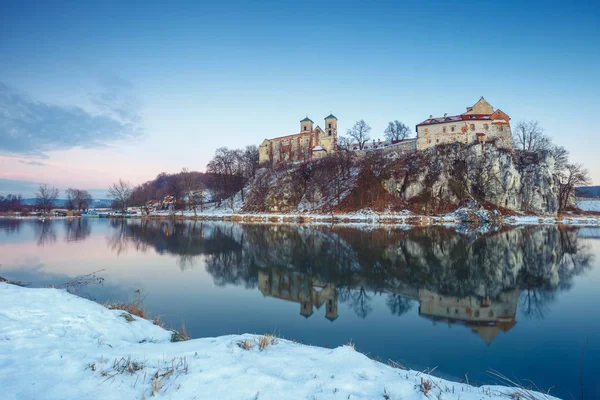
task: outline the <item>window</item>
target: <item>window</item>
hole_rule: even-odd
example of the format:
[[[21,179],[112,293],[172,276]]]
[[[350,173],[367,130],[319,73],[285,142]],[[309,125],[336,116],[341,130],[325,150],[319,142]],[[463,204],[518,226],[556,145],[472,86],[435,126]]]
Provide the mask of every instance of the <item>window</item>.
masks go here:
[[[439,139],[440,138],[436,139],[436,143],[439,143]]]
[[[328,126],[330,129],[332,126],[332,125],[330,122]]]
[[[503,125],[500,125],[499,128],[500,131],[503,131],[503,127],[504,129]]]
[[[331,128],[328,133],[330,137],[332,134]]]
[[[451,128],[451,132],[455,132],[455,126],[452,126]]]
[[[446,133],[447,129],[446,127],[443,127],[443,133]]]
[[[428,128],[425,128],[424,133],[426,136],[429,132]]]
[[[306,131],[307,129],[306,125],[305,127],[304,125],[303,130]]]
[[[470,124],[470,130],[473,131],[475,130],[475,125],[474,124]]]
[[[489,125],[488,124],[484,124],[484,128],[485,130],[489,130]]]

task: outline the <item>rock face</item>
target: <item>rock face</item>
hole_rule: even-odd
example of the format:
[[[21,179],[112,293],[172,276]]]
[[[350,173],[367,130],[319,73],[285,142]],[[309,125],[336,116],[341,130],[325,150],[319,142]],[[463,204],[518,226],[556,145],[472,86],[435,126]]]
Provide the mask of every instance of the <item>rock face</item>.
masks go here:
[[[479,145],[465,146],[460,145],[440,146],[415,155],[419,170],[403,174],[394,174],[384,182],[384,188],[409,202],[419,201],[423,207],[429,202],[433,204],[443,202],[451,206],[463,205],[467,199],[476,199],[480,202],[486,202],[494,206],[516,211],[523,211],[535,214],[555,214],[558,208],[558,192],[554,177],[554,159],[552,155],[522,155],[498,148],[490,144],[483,146]]]
[[[558,207],[558,190],[554,175],[555,163],[552,154],[525,154],[497,148],[493,144],[479,145],[450,144],[436,147],[423,151],[399,155],[373,152],[362,158],[339,152],[324,159],[301,164],[292,165],[278,170],[262,169],[246,188],[246,197],[242,210],[256,212],[310,212],[353,211],[369,208],[376,210],[399,210],[408,209],[421,213],[437,213],[450,212],[474,202],[489,209],[521,211],[531,214],[556,214]]]

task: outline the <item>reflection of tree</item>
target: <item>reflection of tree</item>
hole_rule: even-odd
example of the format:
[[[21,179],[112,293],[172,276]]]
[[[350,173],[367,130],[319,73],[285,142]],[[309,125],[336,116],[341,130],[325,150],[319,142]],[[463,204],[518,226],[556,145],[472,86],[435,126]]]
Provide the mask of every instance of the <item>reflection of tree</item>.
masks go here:
[[[400,316],[406,313],[412,309],[412,304],[410,299],[404,296],[392,293],[387,296],[386,303],[392,314],[395,315]]]
[[[73,242],[85,240],[91,233],[91,226],[88,220],[84,218],[78,218],[76,219],[71,219],[65,220],[65,240],[68,242]]]
[[[38,237],[37,245],[40,246],[50,245],[56,242],[57,238],[55,231],[54,232],[53,222],[44,220],[38,220],[34,226],[34,228]]]
[[[517,289],[523,291],[521,306],[527,316],[543,319],[556,292],[570,289],[574,277],[588,269],[591,261],[590,251],[578,241],[576,230],[559,227],[532,227],[502,230],[485,234],[466,236],[444,227],[415,228],[410,230],[382,229],[361,230],[345,227],[243,224],[219,222],[193,222],[154,220],[138,221],[116,220],[110,224],[115,231],[109,242],[114,251],[121,252],[130,245],[142,251],[152,247],[160,254],[166,253],[178,256],[181,270],[192,268],[200,257],[217,285],[233,284],[253,288],[258,285],[258,270],[270,276],[276,271],[303,275],[316,285],[332,284],[338,292],[339,301],[347,304],[360,318],[365,318],[372,310],[370,293],[385,293],[387,306],[394,315],[402,315],[410,310],[419,290],[426,289],[441,296],[458,299],[471,298],[492,302],[506,292]]]
[[[4,218],[0,218],[0,231],[5,232],[7,235],[14,234],[18,233],[20,230],[22,222],[22,220],[18,219]]]
[[[523,290],[520,294],[520,307],[523,314],[529,318],[543,320],[547,314],[549,310],[548,304],[555,300],[555,293],[548,290],[537,288]]]

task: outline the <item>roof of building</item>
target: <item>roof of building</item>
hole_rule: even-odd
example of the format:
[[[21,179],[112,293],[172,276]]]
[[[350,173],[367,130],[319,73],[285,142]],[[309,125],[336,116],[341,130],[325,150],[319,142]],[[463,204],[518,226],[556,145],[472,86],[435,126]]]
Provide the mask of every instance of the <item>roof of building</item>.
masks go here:
[[[472,120],[502,120],[509,121],[510,117],[499,109],[494,111],[493,107],[482,97],[471,107],[467,107],[467,111],[461,115],[437,117],[435,118],[431,117],[420,123],[417,126],[438,124],[452,122],[456,122]]]
[[[306,117],[299,122],[305,122],[310,121],[308,122],[313,122],[312,120],[307,117]]]
[[[333,114],[331,114],[326,117],[325,118],[325,119],[329,119],[332,118],[337,120],[337,116],[336,118]]]

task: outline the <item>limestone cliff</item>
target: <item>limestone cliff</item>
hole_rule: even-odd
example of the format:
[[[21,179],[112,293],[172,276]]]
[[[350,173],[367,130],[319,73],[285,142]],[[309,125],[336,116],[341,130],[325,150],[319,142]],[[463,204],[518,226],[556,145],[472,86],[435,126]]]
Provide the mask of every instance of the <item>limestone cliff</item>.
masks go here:
[[[384,154],[372,152],[360,157],[350,153],[338,153],[325,159],[273,169],[261,169],[246,188],[246,195],[240,210],[252,212],[311,212],[354,211],[367,208],[384,211],[409,209],[421,213],[451,212],[462,206],[482,205],[489,209],[497,209],[501,212],[521,211],[533,214],[555,214],[558,208],[557,187],[554,176],[554,157],[549,154],[542,155],[518,153],[498,148],[492,145],[474,145],[450,144],[408,154]]]

